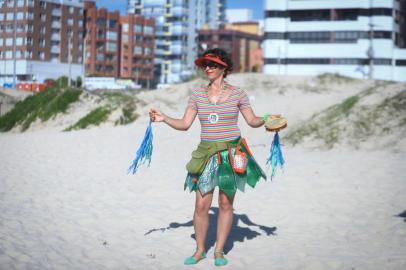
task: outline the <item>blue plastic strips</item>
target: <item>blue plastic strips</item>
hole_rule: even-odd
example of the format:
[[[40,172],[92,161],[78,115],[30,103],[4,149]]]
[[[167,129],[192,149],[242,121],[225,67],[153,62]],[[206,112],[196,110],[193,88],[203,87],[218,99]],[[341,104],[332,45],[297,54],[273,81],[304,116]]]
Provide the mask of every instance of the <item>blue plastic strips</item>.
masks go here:
[[[153,142],[153,137],[151,121],[150,121],[147,129],[145,133],[143,141],[136,154],[136,156],[128,170],[128,174],[129,173],[131,172],[134,176],[135,175],[139,166],[147,161],[148,161],[148,167],[150,164],[152,155],[153,147],[152,140]]]
[[[271,146],[270,152],[270,156],[267,160],[267,165],[271,165],[272,168],[271,179],[275,176],[276,170],[278,166],[283,169],[284,164],[285,162],[283,156],[280,142],[278,132],[276,132],[273,139]]]

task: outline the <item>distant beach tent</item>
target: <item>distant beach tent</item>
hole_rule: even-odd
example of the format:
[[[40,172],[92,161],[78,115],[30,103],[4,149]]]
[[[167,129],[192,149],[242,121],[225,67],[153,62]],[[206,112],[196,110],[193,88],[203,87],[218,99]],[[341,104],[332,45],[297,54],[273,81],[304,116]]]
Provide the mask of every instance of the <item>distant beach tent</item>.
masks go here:
[[[86,77],[84,81],[84,87],[88,90],[95,90],[100,89],[115,90],[136,89],[142,88],[140,87],[142,86],[135,83],[131,80],[116,79],[113,77]]]

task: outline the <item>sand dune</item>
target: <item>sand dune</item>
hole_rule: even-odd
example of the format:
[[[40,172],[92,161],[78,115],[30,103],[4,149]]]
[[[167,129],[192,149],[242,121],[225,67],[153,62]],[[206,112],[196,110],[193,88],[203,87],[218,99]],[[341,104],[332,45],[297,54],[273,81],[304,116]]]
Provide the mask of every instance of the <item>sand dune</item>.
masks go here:
[[[192,150],[199,141],[199,126],[196,122],[188,132],[179,132],[161,124],[153,124],[154,140],[153,160],[149,168],[143,167],[136,176],[128,175],[127,170],[143,137],[148,119],[145,113],[151,106],[160,108],[172,116],[182,116],[191,86],[195,88],[196,81],[159,92],[142,93],[139,97],[146,106],[138,109],[142,116],[133,124],[115,127],[110,124],[80,131],[62,132],[56,129],[33,130],[23,133],[0,133],[0,269],[214,269],[213,260],[214,231],[218,207],[216,195],[210,213],[211,227],[208,242],[208,258],[191,267],[183,266],[183,259],[193,253],[194,247],[192,222],[194,195],[184,191],[185,165]],[[248,187],[245,193],[238,193],[234,207],[234,223],[226,249],[230,263],[223,269],[322,269],[406,269],[406,226],[404,213],[406,206],[406,172],[404,168],[406,152],[402,150],[397,152],[379,149],[373,151],[336,145],[330,150],[309,148],[306,144],[288,145],[284,146],[286,165],[284,172],[279,171],[274,181],[261,181],[254,190]],[[352,82],[354,92],[348,93],[342,82],[332,83],[324,89],[318,88],[307,78],[273,78],[269,81],[253,75],[245,78],[251,82],[243,81],[240,76],[229,77],[231,82],[255,86],[246,87],[255,111],[261,114],[267,111],[285,114],[294,128],[317,112],[327,108],[369,87],[373,82]],[[250,129],[241,119],[241,128],[259,162],[264,168],[272,137],[262,129]]]

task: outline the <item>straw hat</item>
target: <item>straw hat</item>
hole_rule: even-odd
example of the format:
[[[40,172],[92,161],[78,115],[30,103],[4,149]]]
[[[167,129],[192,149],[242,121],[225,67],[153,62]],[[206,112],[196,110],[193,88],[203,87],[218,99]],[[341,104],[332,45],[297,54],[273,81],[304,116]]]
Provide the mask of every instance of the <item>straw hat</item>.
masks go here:
[[[271,131],[283,129],[287,127],[287,120],[279,115],[277,116],[269,116],[265,122],[265,124],[264,124],[266,129]]]

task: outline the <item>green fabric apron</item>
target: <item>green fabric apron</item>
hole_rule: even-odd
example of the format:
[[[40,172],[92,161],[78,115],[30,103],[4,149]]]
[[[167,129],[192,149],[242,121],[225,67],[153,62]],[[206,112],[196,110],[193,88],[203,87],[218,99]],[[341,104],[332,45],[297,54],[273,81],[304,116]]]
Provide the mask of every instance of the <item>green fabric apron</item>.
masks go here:
[[[188,187],[190,191],[199,189],[203,195],[210,191],[217,185],[221,191],[225,192],[228,197],[233,197],[237,189],[244,191],[245,184],[247,184],[253,188],[262,176],[266,181],[266,175],[254,159],[254,157],[249,155],[250,151],[241,143],[241,138],[232,141],[218,142],[202,141],[196,150],[192,152],[192,158],[186,166],[188,173],[185,183],[184,190]],[[248,160],[246,172],[242,174],[235,173],[231,166],[229,158],[229,154],[227,149],[229,144],[231,147],[232,156],[235,154],[235,148],[238,143],[241,150],[247,154]],[[221,162],[217,162],[219,157],[221,158]],[[197,183],[195,180],[197,177]]]

